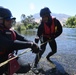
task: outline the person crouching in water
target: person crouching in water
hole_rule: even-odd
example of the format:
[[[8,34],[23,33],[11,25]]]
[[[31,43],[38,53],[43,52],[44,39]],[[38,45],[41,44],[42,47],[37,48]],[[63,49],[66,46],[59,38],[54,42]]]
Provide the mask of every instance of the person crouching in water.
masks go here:
[[[29,48],[31,48],[31,51],[35,53],[38,53],[39,52],[39,48],[37,44],[29,40],[28,40],[19,34],[15,31],[11,29],[12,25],[16,18],[12,16],[12,14],[10,10],[6,8],[2,7],[0,7],[0,63],[4,62],[4,61],[8,60],[8,56],[9,54],[14,52],[15,49],[16,51],[19,50]],[[7,63],[6,65],[5,65],[1,67],[0,68],[0,75],[3,75],[3,73],[7,72],[8,68],[9,68]],[[26,71],[25,68],[24,70]]]

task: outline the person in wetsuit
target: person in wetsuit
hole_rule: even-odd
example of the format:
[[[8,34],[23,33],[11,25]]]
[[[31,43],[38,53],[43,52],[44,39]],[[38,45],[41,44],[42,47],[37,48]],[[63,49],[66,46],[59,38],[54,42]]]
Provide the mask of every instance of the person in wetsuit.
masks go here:
[[[11,29],[12,25],[16,18],[12,16],[12,14],[10,10],[6,8],[2,7],[0,7],[0,63],[4,62],[4,61],[8,60],[8,55],[9,53],[13,53],[14,50],[19,50],[29,48],[31,48],[31,51],[35,53],[38,53],[39,52],[39,48],[37,44],[29,40],[28,40],[19,34],[15,31]],[[0,75],[1,75],[7,71],[8,69],[8,65],[3,65],[5,66],[0,67]]]
[[[57,44],[55,39],[59,36],[60,36],[62,32],[62,26],[61,23],[59,22],[59,20],[51,16],[50,12],[51,13],[50,9],[48,7],[46,7],[40,10],[40,16],[43,19],[41,20],[41,24],[39,26],[37,31],[37,37],[35,38],[35,42],[38,43],[40,39],[41,44],[43,44],[43,45],[40,46],[41,47],[42,51],[39,52],[39,54],[37,54],[35,59],[35,64],[34,64],[34,67],[37,67],[37,65],[43,53],[43,54],[46,48],[47,43],[49,43],[49,45],[51,49],[51,52],[48,53],[48,55],[46,57],[48,61],[50,61],[51,63],[50,56],[51,56],[57,52]],[[47,42],[45,43],[45,42]],[[44,43],[44,44],[43,43]]]

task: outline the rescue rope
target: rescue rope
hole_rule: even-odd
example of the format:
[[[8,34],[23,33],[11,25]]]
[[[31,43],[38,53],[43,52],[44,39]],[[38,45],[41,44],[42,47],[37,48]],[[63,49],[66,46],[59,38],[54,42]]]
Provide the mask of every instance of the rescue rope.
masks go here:
[[[6,64],[12,60],[24,54],[25,53],[29,52],[30,51],[31,51],[30,47],[29,49],[27,49],[21,53],[5,61],[1,63],[0,62],[0,67],[4,66]],[[41,44],[40,45],[40,46],[43,45],[48,42],[52,40],[47,40],[47,41]],[[39,57],[39,52],[38,54],[38,59]]]
[[[24,54],[25,53],[29,52],[30,50],[31,52],[31,49],[27,49],[21,53],[20,54],[13,57],[1,63],[0,62],[0,67],[4,66],[6,64],[12,60]]]
[[[39,45],[41,46],[50,41],[52,40],[50,39],[46,41]]]
[[[52,41],[50,39],[46,41],[39,45],[41,46],[50,41]],[[38,61],[40,57],[39,56],[39,52],[38,55]]]

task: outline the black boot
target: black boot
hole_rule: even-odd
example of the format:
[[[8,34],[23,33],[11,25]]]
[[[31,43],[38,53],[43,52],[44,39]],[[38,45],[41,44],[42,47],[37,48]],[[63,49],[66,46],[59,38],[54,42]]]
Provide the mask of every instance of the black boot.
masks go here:
[[[39,74],[39,69],[38,71],[37,67],[33,67],[32,70],[35,74]]]
[[[36,74],[39,74],[39,70],[37,68],[38,60],[36,58],[34,65],[31,70]]]
[[[56,66],[53,61],[51,61],[49,57],[46,57],[46,58],[49,62],[52,68],[56,68]]]
[[[47,57],[46,58],[50,63],[54,63],[49,59],[51,58]]]
[[[39,71],[37,67],[37,63],[36,65],[35,63],[31,70],[36,74],[39,74]]]

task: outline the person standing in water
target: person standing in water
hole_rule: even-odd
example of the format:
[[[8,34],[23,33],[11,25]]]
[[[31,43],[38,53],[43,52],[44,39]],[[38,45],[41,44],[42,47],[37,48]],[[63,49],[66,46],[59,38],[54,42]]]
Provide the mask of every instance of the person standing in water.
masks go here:
[[[41,44],[43,44],[43,45],[40,46],[41,49],[43,50],[39,52],[39,54],[36,55],[34,66],[36,69],[37,65],[40,59],[41,59],[41,57],[45,51],[46,49],[46,46],[48,42],[51,49],[53,51],[49,52],[49,54],[46,57],[49,62],[53,62],[50,59],[51,56],[54,55],[57,52],[57,44],[55,39],[59,36],[61,35],[62,32],[62,26],[58,19],[54,18],[51,16],[51,12],[50,9],[48,7],[46,7],[40,10],[40,17],[42,18],[41,23],[39,26],[37,31],[37,37],[35,38],[35,42],[38,43],[40,39]],[[45,42],[47,42],[45,43]],[[44,44],[43,43],[44,43]]]

